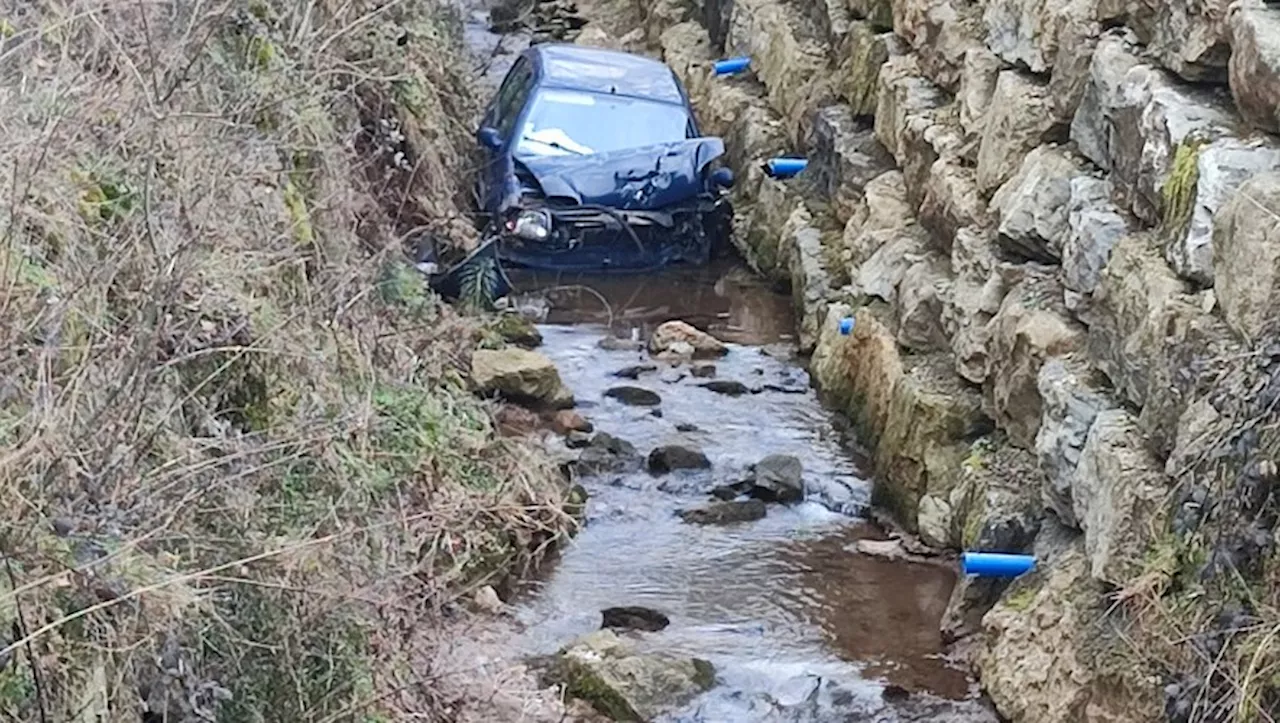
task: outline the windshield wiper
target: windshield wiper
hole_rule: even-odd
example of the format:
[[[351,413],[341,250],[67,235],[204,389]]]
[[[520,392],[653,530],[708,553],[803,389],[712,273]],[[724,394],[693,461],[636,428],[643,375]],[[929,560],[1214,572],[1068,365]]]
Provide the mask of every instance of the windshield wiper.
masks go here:
[[[578,150],[570,148],[554,141],[548,141],[528,136],[522,136],[521,142],[527,141],[541,144],[549,147],[576,155],[588,155]]]

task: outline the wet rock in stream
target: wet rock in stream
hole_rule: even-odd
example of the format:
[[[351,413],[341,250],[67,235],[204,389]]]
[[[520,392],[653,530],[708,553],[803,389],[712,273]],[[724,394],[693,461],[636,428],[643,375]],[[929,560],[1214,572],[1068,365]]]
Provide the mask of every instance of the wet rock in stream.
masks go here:
[[[622,472],[639,467],[640,456],[633,444],[601,431],[592,438],[572,465],[579,474],[588,475]]]
[[[521,405],[559,409],[572,407],[574,403],[573,394],[562,382],[557,368],[553,362],[543,354],[515,347],[496,350],[479,349],[473,353],[471,363],[471,377],[477,392],[482,395],[495,395]]]
[[[732,380],[715,380],[698,385],[715,393],[736,397],[751,393],[751,389],[744,384],[740,382]]]
[[[723,356],[728,353],[728,349],[723,342],[683,321],[669,321],[658,326],[650,337],[649,346],[650,352],[655,355],[673,352],[679,355],[684,351],[679,345],[684,345],[690,350],[688,354],[694,358],[713,358]]]
[[[788,503],[802,501],[804,497],[803,466],[799,458],[792,455],[773,454],[766,457],[755,464],[751,469],[748,481],[750,487],[748,494],[763,501]]]
[[[563,686],[567,696],[586,701],[602,714],[615,721],[648,721],[686,704],[716,684],[715,667],[709,661],[660,653],[637,653],[629,642],[606,629],[584,636],[549,658],[533,662],[542,669],[543,683]]]
[[[629,386],[619,386],[608,390],[603,394],[607,398],[611,398],[631,406],[656,406],[662,403],[661,397],[653,391],[639,387]]]
[[[669,618],[659,611],[639,606],[624,606],[622,607],[612,607],[601,611],[602,617],[601,628],[608,628],[626,630],[637,630],[649,632],[655,632],[666,628],[670,623]]]
[[[714,364],[706,363],[692,365],[690,368],[690,375],[697,378],[710,378],[716,375],[717,369]]]
[[[729,524],[759,520],[765,517],[767,513],[766,504],[760,500],[747,500],[743,501],[729,501],[712,503],[702,507],[685,510],[681,510],[677,513],[683,521],[694,524],[711,525]]]
[[[633,380],[638,379],[641,375],[658,371],[658,367],[653,364],[639,364],[625,367],[615,372],[614,376],[620,378]]]
[[[580,414],[572,410],[560,410],[554,416],[552,420],[552,427],[555,432],[564,435],[574,432],[590,433],[594,429],[593,425]]]
[[[692,469],[707,469],[711,467],[711,463],[707,456],[699,449],[683,445],[671,444],[652,449],[648,457],[648,468],[651,473],[662,474],[677,470]]]

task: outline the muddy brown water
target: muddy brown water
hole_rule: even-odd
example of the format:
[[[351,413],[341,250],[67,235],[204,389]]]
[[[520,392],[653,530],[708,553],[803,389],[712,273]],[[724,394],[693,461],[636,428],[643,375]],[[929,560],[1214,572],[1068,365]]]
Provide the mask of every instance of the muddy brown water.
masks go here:
[[[659,444],[676,442],[701,448],[713,462],[712,470],[655,476],[643,471],[582,478],[590,495],[584,528],[543,575],[512,601],[516,632],[500,631],[506,658],[547,654],[600,627],[603,608],[639,605],[659,610],[671,620],[662,631],[635,634],[638,648],[706,658],[717,667],[717,686],[685,707],[661,719],[669,723],[735,723],[857,721],[943,721],[986,723],[999,720],[979,698],[972,676],[944,653],[938,626],[956,574],[943,566],[884,560],[856,552],[857,539],[883,537],[864,517],[872,485],[810,386],[803,360],[794,356],[792,299],[768,287],[736,258],[726,256],[705,267],[679,267],[651,275],[595,277],[512,270],[513,304],[540,321],[544,353],[554,360],[594,427],[630,442],[643,454]],[[770,505],[765,519],[726,526],[699,526],[682,522],[676,512],[705,503],[712,486],[741,479],[745,468],[768,454],[794,454],[804,462],[805,501],[791,506]],[[631,381],[613,376],[620,368],[653,362],[645,352],[600,348],[602,337],[645,340],[655,326],[672,318],[685,320],[731,344],[728,356],[715,361],[717,379],[738,381],[759,392],[730,398],[699,386],[706,381],[664,368]],[[491,93],[529,38],[520,34],[500,36],[487,30],[487,14],[476,0],[461,0],[466,14],[466,39],[476,63],[479,88]],[[609,388],[624,384],[646,388],[661,395],[660,415],[603,396]],[[883,693],[890,684],[911,692],[906,702],[886,703]]]

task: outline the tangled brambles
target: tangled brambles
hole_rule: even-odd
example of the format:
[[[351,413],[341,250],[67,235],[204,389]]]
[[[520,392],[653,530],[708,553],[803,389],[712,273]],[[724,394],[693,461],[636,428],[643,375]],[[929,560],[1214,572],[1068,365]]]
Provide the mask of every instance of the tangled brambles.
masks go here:
[[[276,0],[122,3],[105,0],[32,0],[1,6],[0,154],[7,203],[0,212],[0,554],[0,719],[32,721],[317,721],[434,719],[442,696],[422,653],[427,630],[457,595],[533,564],[567,529],[560,475],[522,442],[497,437],[488,408],[468,394],[464,377],[474,325],[438,304],[403,259],[402,239],[421,228],[466,246],[475,230],[457,209],[465,193],[471,100],[455,42],[457,21],[430,0],[282,2]]]

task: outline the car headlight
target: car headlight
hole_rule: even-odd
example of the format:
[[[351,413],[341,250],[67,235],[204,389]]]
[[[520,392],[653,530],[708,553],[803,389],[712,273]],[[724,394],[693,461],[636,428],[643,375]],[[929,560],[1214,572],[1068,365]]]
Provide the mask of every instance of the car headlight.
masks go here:
[[[515,218],[508,222],[508,230],[513,234],[522,238],[539,241],[545,240],[549,237],[551,230],[551,216],[546,210],[541,209],[537,210],[523,210]]]

